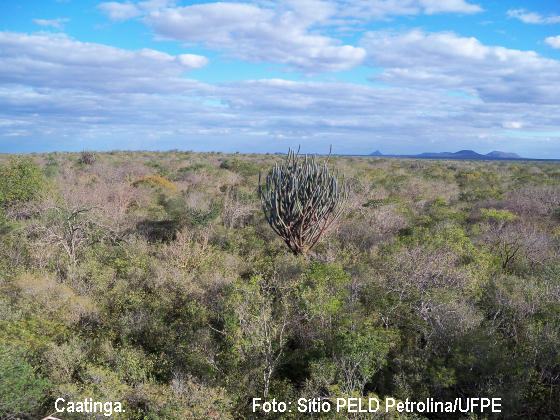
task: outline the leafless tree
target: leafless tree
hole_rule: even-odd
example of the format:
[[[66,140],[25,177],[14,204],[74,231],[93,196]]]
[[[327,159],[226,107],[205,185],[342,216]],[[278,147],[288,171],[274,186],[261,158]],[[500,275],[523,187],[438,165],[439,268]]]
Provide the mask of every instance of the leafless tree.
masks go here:
[[[246,203],[240,200],[236,192],[232,188],[228,188],[225,193],[224,197],[222,215],[222,220],[226,228],[231,229],[237,227],[243,227],[258,208],[257,204]]]
[[[560,208],[560,188],[557,186],[534,186],[536,187],[524,188],[513,191],[508,194],[505,201],[505,206],[516,213],[531,217],[551,216],[552,212]]]
[[[43,226],[35,226],[36,231],[41,231],[43,240],[47,243],[60,246],[66,253],[73,265],[77,263],[79,251],[92,240],[92,232],[95,227],[95,221],[85,216],[94,209],[92,208],[84,208],[68,209],[61,207],[52,207],[46,211],[50,214],[47,216],[48,222]]]
[[[277,291],[271,282],[260,281],[258,285],[252,283],[252,287],[240,289],[238,304],[234,309],[238,319],[242,338],[242,348],[246,357],[259,362],[263,381],[263,396],[266,400],[269,395],[271,380],[284,352],[288,334],[288,326],[290,322],[291,306],[289,299],[282,296],[275,296]]]
[[[525,258],[532,268],[538,265],[542,265],[546,260],[550,258],[551,249],[551,239],[534,224],[522,221],[507,222],[501,221],[499,222],[490,222],[486,227],[486,231],[482,236],[483,241],[490,246],[491,250],[496,254],[500,261],[501,267],[506,272],[513,263],[521,258]]]
[[[414,247],[404,249],[387,260],[382,268],[382,272],[389,293],[396,297],[398,302],[407,302],[412,305],[418,315],[424,320],[428,322],[432,313],[441,302],[433,297],[433,291],[449,288],[458,289],[463,287],[467,280],[466,274],[456,268],[458,257],[453,252],[442,249],[433,250],[422,247]],[[391,316],[397,316],[399,307],[398,305],[382,316],[388,326]]]

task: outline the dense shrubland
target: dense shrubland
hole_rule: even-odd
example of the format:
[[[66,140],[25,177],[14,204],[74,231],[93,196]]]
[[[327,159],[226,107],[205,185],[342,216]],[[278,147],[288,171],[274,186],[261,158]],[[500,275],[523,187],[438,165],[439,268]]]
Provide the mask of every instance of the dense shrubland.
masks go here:
[[[258,174],[283,157],[181,153],[119,153],[95,154],[54,154],[0,158],[0,418],[37,418],[53,412],[54,398],[124,401],[129,419],[249,418],[251,396],[292,400],[302,397],[364,395],[419,400],[429,397],[442,400],[468,396],[502,397],[507,417],[548,418],[560,412],[560,165],[550,163],[417,161],[367,158],[336,158],[331,161],[350,187],[345,212],[334,229],[305,257],[292,255],[264,220],[257,191]]]

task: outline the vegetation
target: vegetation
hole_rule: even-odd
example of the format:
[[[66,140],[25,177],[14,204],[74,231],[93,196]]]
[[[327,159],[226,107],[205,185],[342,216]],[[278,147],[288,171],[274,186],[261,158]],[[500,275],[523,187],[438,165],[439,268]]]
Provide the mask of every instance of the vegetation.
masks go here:
[[[290,253],[263,216],[258,188],[258,172],[286,166],[285,157],[269,155],[97,152],[94,165],[79,163],[80,154],[53,153],[26,158],[2,156],[0,164],[0,418],[42,418],[54,412],[54,400],[61,395],[69,400],[122,401],[127,412],[113,416],[124,419],[224,419],[260,417],[251,412],[251,397],[293,401],[301,397],[372,396],[420,401],[430,397],[443,402],[458,397],[502,397],[503,418],[553,418],[560,410],[560,167],[557,163],[436,161],[330,157],[330,165],[343,176],[348,189],[344,212],[306,259]],[[313,201],[329,208],[339,202],[334,192],[327,201]],[[269,186],[280,183],[273,173]],[[295,411],[282,417],[301,418]],[[323,173],[325,185],[334,181]],[[321,418],[337,418],[334,412]]]
[[[321,165],[316,163],[314,157],[309,158],[305,156],[302,160],[294,151],[289,151],[286,160],[282,165],[276,164],[267,175],[264,185],[261,184],[259,175],[259,191],[265,216],[272,229],[281,237],[294,254],[305,254],[314,246],[336,219],[340,216],[347,193],[345,185],[339,185],[338,181],[335,176],[331,175],[326,162]]]
[[[12,159],[0,168],[0,205],[5,207],[19,202],[23,202],[31,200],[36,197],[41,189],[43,182],[43,177],[39,168],[30,159]]]
[[[95,163],[96,159],[95,155],[93,152],[89,151],[83,151],[80,155],[79,160],[78,160],[80,164],[87,165],[92,165]]]

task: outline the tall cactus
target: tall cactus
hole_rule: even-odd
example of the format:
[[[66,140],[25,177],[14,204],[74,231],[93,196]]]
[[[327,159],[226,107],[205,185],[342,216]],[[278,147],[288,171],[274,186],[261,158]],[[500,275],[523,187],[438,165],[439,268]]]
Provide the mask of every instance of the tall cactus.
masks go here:
[[[340,215],[347,197],[347,188],[343,180],[339,182],[336,175],[331,173],[327,165],[327,160],[321,163],[317,163],[314,157],[305,155],[303,158],[290,149],[286,160],[280,164],[276,163],[274,167],[269,171],[263,184],[259,173],[259,192],[265,217],[272,228],[284,241],[294,254],[305,254],[313,247],[332,224]]]

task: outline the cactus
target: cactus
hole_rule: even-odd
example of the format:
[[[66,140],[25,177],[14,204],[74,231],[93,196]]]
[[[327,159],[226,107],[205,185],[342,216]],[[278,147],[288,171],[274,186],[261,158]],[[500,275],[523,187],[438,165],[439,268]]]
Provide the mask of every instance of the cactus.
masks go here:
[[[80,164],[87,165],[92,165],[95,163],[96,159],[95,155],[93,152],[87,151],[82,151],[78,160]]]
[[[319,240],[332,224],[341,214],[347,198],[347,188],[344,180],[339,182],[336,174],[332,174],[328,167],[328,159],[321,163],[315,162],[315,157],[306,155],[302,158],[298,153],[289,150],[286,160],[280,164],[276,164],[267,175],[263,184],[259,173],[259,192],[265,217],[272,228],[284,241],[294,254],[306,254]]]

